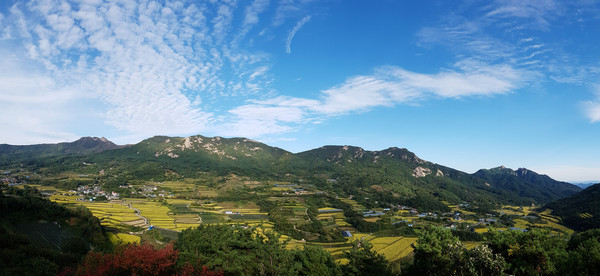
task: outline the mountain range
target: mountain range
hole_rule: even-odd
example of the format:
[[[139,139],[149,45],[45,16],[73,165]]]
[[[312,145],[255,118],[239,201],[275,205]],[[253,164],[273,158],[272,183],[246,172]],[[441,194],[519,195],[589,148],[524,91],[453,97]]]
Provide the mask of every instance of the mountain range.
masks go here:
[[[167,174],[178,177],[195,178],[207,173],[223,176],[233,174],[267,180],[300,179],[309,180],[320,189],[339,194],[354,195],[369,199],[373,202],[381,202],[414,205],[432,209],[443,209],[443,202],[461,203],[468,202],[480,207],[490,208],[498,204],[544,204],[578,192],[582,189],[569,183],[557,181],[547,176],[522,168],[514,170],[503,167],[479,170],[474,175],[421,159],[407,149],[394,147],[378,151],[369,151],[355,146],[325,146],[296,154],[246,138],[205,137],[197,135],[188,137],[155,136],[133,145],[118,146],[104,138],[86,137],[70,143],[47,144],[24,146],[0,145],[0,169],[8,169],[21,166],[34,171],[42,169],[47,173],[58,173],[62,171],[96,174],[101,171],[122,176],[123,182],[129,179],[162,181]]]

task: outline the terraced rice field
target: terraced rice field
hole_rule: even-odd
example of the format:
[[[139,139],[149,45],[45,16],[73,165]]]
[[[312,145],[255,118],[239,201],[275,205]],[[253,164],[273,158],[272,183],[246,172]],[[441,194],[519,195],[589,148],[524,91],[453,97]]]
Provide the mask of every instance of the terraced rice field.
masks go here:
[[[348,227],[352,225],[350,224],[349,223],[344,220],[346,219],[340,219],[336,218],[335,221],[335,223],[339,226],[344,227]]]
[[[195,227],[199,226],[202,222],[202,220],[198,214],[184,214],[182,215],[173,215],[172,217],[174,218],[174,222],[176,226],[177,227],[173,229],[179,231],[184,230],[191,227]]]
[[[160,187],[167,188],[174,192],[181,192],[192,191],[195,189],[195,185],[191,183],[184,182],[178,181],[166,181],[164,182],[154,184],[158,187]]]
[[[65,195],[55,194],[51,196],[50,195],[50,200],[61,204],[78,204],[82,202],[75,200],[80,197],[79,196],[73,195]]]
[[[181,199],[164,199],[166,200],[168,204],[181,204],[185,205],[190,204],[195,204],[196,202],[195,200]]]
[[[556,223],[560,223],[560,221],[559,217],[551,215],[551,210],[549,209],[547,209],[540,213],[539,212],[539,216],[543,218],[544,220],[549,221]]]
[[[82,205],[89,209],[95,217],[99,218],[101,224],[105,226],[110,228],[121,229],[125,229],[127,224],[128,225],[144,226],[144,221],[134,214],[134,210],[133,210],[122,204],[118,203],[109,203],[87,202],[83,202]]]
[[[140,244],[141,238],[138,236],[121,233],[113,234],[115,233],[109,232],[108,231],[107,236],[111,242],[115,245],[119,244],[136,243]]]
[[[372,222],[376,222],[382,218],[378,217],[367,217],[369,218],[364,218],[365,221]]]
[[[159,202],[150,201],[135,199],[128,199],[127,202],[129,202],[133,208],[140,210],[140,215],[148,219],[150,224],[159,227],[174,230],[176,230],[175,219],[169,213],[171,212],[169,208],[163,205]]]
[[[64,195],[56,194],[49,197],[52,201],[63,204],[76,204],[84,206],[91,211],[94,216],[98,218],[103,226],[115,229],[122,230],[127,229],[129,225],[140,226],[140,227],[144,226],[144,220],[135,215],[134,210],[130,209],[122,201],[113,201],[108,203],[102,202],[77,201],[78,196],[70,195]]]
[[[558,232],[563,233],[561,234],[572,235],[574,232],[575,231],[565,226],[559,224],[552,221],[547,221],[547,224],[535,224],[535,226],[544,227],[545,227],[558,230]]]
[[[390,261],[394,261],[401,258],[406,256],[411,253],[413,249],[411,245],[416,242],[417,238],[401,237],[378,237],[370,241],[373,245],[374,250],[383,255]]]
[[[474,231],[478,233],[486,233],[488,232],[488,228],[474,228]]]
[[[501,211],[509,215],[527,215],[528,213],[529,207],[513,206],[507,205],[502,207]]]
[[[340,198],[339,200],[343,202],[351,205],[353,209],[357,211],[361,211],[366,210],[366,208],[358,203],[354,200],[345,198]]]
[[[306,209],[307,207],[303,205],[291,205],[289,206],[284,206],[284,208],[291,209],[292,213],[296,216],[304,216],[306,213]]]
[[[527,229],[529,227],[530,223],[522,219],[514,219],[513,222],[515,223],[514,226],[515,227],[523,229]]]
[[[592,214],[585,212],[587,213],[582,213],[578,215],[582,218],[592,218],[593,216]]]
[[[322,213],[318,213],[317,218],[320,220],[339,219],[344,219],[345,217],[342,211],[339,212],[332,212]]]
[[[412,244],[416,242],[417,238],[407,237],[376,237],[368,234],[356,233],[347,243],[310,243],[313,244],[320,245],[333,256],[338,259],[339,264],[348,261],[343,259],[343,252],[351,249],[351,242],[357,240],[367,241],[373,245],[373,249],[378,253],[384,255],[389,261],[393,261],[409,255],[413,251]]]

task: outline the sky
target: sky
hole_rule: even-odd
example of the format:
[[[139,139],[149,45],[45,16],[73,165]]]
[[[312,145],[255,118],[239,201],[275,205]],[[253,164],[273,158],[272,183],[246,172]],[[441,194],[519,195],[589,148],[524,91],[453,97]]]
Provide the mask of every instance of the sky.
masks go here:
[[[468,172],[503,165],[514,169],[524,167],[566,182],[600,181],[600,2],[592,0],[559,1],[545,0],[452,1],[330,0],[178,1],[120,0],[2,0],[0,10],[0,143],[21,145],[73,141],[83,136],[105,137],[118,144],[131,144],[156,135],[247,137],[297,153],[325,145],[352,145],[375,151],[393,147],[404,147],[426,160]]]

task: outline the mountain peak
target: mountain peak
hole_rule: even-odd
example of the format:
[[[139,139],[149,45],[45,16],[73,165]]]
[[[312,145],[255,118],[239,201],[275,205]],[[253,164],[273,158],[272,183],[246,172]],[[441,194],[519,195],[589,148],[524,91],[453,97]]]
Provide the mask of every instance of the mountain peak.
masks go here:
[[[79,142],[90,141],[95,142],[97,141],[105,143],[108,142],[113,143],[104,137],[96,137],[84,136],[86,137],[82,137],[76,141],[75,142],[81,141]]]
[[[63,151],[66,153],[79,153],[100,152],[106,150],[116,149],[120,147],[104,137],[91,137],[87,136],[79,139],[73,142],[69,143],[62,143],[64,146]]]
[[[523,176],[524,176],[528,174],[533,174],[537,175],[538,174],[534,172],[525,168],[518,168],[516,171],[517,174],[522,177]]]

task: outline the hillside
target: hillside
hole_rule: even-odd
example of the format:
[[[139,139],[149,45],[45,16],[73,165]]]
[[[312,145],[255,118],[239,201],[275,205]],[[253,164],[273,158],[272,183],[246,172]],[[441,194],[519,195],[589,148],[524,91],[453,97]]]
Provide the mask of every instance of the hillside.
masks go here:
[[[348,194],[365,194],[365,196],[374,197],[379,201],[396,202],[400,204],[427,206],[431,208],[443,208],[437,203],[444,201],[457,203],[466,202],[473,202],[480,206],[493,205],[502,201],[492,195],[483,182],[465,173],[423,160],[413,153],[404,148],[394,147],[379,151],[367,151],[359,147],[343,146],[327,146],[296,154],[312,166],[316,171],[329,172],[331,178],[337,180],[329,185],[333,189]]]
[[[552,209],[553,214],[562,217],[564,224],[575,230],[582,231],[594,228],[600,228],[600,183],[591,186],[580,192],[547,204],[545,207]]]
[[[105,164],[109,162],[117,163],[122,166],[140,169],[139,166],[146,166],[149,170],[148,175],[164,174],[164,170],[168,170],[179,175],[194,177],[206,172],[212,172],[220,175],[233,174],[252,176],[274,176],[278,172],[289,171],[291,166],[301,161],[290,152],[249,139],[241,138],[206,137],[198,135],[189,137],[175,137],[157,136],[144,140],[137,144],[127,147],[90,156],[90,162]],[[144,180],[149,177],[140,175]]]
[[[82,137],[76,141],[53,144],[23,145],[14,145],[0,144],[0,165],[16,164],[22,162],[27,162],[33,159],[49,158],[54,157],[60,157],[68,155],[77,155],[93,153],[97,153],[108,150],[117,149],[121,147],[103,137],[102,138],[94,137]]]
[[[160,181],[204,178],[207,174],[215,176],[243,176],[258,180],[287,181],[308,183],[325,192],[347,196],[354,196],[359,203],[368,207],[396,205],[409,205],[431,210],[447,211],[447,204],[469,203],[483,212],[493,209],[500,204],[542,204],[576,192],[580,189],[570,184],[556,181],[546,176],[524,169],[515,171],[504,168],[481,170],[472,175],[422,159],[407,149],[394,147],[379,151],[369,151],[353,146],[326,146],[296,154],[249,139],[237,138],[208,137],[198,135],[189,137],[176,137],[156,136],[126,147],[120,147],[102,138],[83,138],[75,142],[50,145],[16,146],[3,145],[0,154],[3,158],[3,170],[22,166],[42,175],[59,175],[65,173],[72,173],[80,175],[96,175],[104,183],[116,187],[125,184],[138,184],[144,181]],[[73,187],[82,179],[68,182],[68,187]]]
[[[569,183],[557,181],[545,175],[541,175],[524,168],[519,168],[517,171],[501,166],[490,169],[482,169],[473,174],[474,176],[484,180],[488,184],[492,187],[500,191],[503,197],[512,198],[521,198],[530,201],[530,203],[545,203],[579,192],[581,188]]]

